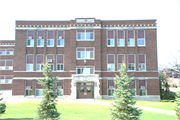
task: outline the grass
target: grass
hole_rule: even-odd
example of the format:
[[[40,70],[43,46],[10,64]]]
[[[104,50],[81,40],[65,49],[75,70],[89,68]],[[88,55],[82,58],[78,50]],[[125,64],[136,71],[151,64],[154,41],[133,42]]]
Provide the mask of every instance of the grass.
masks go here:
[[[142,106],[156,108],[166,110],[170,110],[175,111],[173,109],[175,105],[175,103],[171,102],[164,102],[150,101],[143,101],[137,100],[136,103],[137,106]],[[113,102],[111,100],[107,99],[98,99],[98,101],[109,102]]]
[[[105,105],[86,104],[77,103],[59,102],[58,103],[57,108],[58,110],[61,114],[60,118],[62,119],[60,120],[83,120],[87,119],[92,120],[96,119],[97,120],[110,120],[110,113],[109,106]],[[28,101],[24,102],[15,104],[7,104],[7,108],[6,113],[1,116],[1,120],[34,120],[32,119],[36,117],[36,111],[39,101]],[[143,120],[175,120],[175,119],[174,115],[170,115],[152,112],[147,111],[143,111],[143,115],[142,113],[141,118]]]

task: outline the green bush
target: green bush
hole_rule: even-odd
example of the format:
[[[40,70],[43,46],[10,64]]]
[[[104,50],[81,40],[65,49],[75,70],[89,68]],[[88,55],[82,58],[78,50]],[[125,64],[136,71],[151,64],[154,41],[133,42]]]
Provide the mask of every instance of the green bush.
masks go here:
[[[164,92],[162,92],[161,95],[161,100],[175,100],[175,93],[166,91]]]

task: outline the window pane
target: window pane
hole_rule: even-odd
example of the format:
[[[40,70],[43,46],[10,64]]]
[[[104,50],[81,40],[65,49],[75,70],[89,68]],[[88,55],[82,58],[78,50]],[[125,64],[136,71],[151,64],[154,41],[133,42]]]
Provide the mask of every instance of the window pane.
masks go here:
[[[40,46],[44,46],[44,40],[41,40],[40,44],[42,45]]]
[[[80,87],[80,92],[83,93],[84,93],[84,87]]]
[[[128,70],[131,70],[131,64],[128,64]]]
[[[61,65],[61,70],[63,70],[63,65]]]
[[[90,33],[86,33],[86,40],[89,40],[90,38]]]
[[[87,87],[86,90],[87,88],[87,93],[90,93],[91,91],[91,87]]]
[[[90,68],[86,68],[86,74],[90,74]]]
[[[77,58],[81,58],[81,52],[78,52],[77,57]]]
[[[90,74],[94,74],[94,69],[92,68],[90,68]]]
[[[90,39],[94,39],[93,36],[94,38],[94,34],[92,33],[90,33]]]
[[[39,64],[36,65],[36,70],[40,70]]]
[[[134,45],[134,39],[130,39],[130,45]]]
[[[60,40],[57,40],[57,44],[59,47],[60,44]]]
[[[94,52],[90,52],[90,58],[94,58]]]
[[[62,40],[64,39],[60,40],[60,45],[63,46],[64,46],[64,40]]]
[[[85,33],[81,33],[81,40],[85,40]]]
[[[79,69],[77,69],[77,74],[81,74],[81,70]]]
[[[90,52],[86,52],[86,58],[89,59],[90,57]]]
[[[132,70],[135,70],[135,67],[133,63],[132,66]]]
[[[80,52],[82,53],[81,56],[82,54],[81,58],[85,58],[85,52]]]
[[[110,40],[108,40],[108,45],[111,45]]]
[[[53,64],[51,64],[51,69],[53,72]]]
[[[120,39],[120,45],[122,45],[123,47],[124,43],[124,39]]]
[[[114,39],[111,39],[111,45],[114,45]]]
[[[78,35],[77,39],[81,39],[81,33],[78,33]]]

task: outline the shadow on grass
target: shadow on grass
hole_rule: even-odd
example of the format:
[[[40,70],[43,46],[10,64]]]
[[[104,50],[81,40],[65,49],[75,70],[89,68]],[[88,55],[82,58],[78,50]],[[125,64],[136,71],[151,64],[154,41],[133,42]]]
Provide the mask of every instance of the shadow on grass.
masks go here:
[[[0,119],[1,120],[33,120],[35,118],[7,118],[5,119]]]

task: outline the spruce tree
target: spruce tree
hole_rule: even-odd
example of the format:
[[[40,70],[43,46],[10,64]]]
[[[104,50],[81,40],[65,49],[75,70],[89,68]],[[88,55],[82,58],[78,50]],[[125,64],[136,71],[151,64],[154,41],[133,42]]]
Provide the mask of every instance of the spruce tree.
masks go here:
[[[40,120],[38,119],[56,120],[60,118],[60,114],[57,110],[56,105],[57,104],[55,99],[57,98],[58,94],[59,93],[56,93],[52,92],[58,89],[55,87],[54,87],[58,81],[57,78],[58,77],[53,78],[53,74],[51,69],[47,62],[46,63],[42,65],[44,66],[43,69],[43,73],[45,77],[44,79],[38,79],[38,83],[42,85],[43,86],[45,86],[45,89],[43,89],[43,95],[44,95],[41,102],[38,106],[37,111],[37,119]]]
[[[180,83],[178,87],[179,87],[179,89],[176,93],[175,106],[174,111],[175,109],[176,113],[175,115],[178,120],[180,120]]]
[[[128,76],[126,70],[126,65],[123,63],[121,66],[120,72],[120,76],[119,76],[115,74],[116,78],[114,81],[117,86],[117,88],[114,88],[114,93],[115,99],[113,103],[112,102],[110,107],[111,113],[111,118],[114,120],[130,120],[135,119],[135,120],[139,119],[140,115],[142,112],[143,111],[139,109],[134,106],[135,105],[135,101],[133,99],[132,95],[134,90],[130,88],[130,86],[132,83],[133,77],[132,77],[133,75]]]
[[[6,105],[3,101],[3,103],[0,103],[0,115],[5,113],[6,109]],[[1,101],[4,99],[2,98],[0,100]],[[0,93],[1,96],[3,94],[1,93]],[[0,89],[1,91],[1,87]]]

